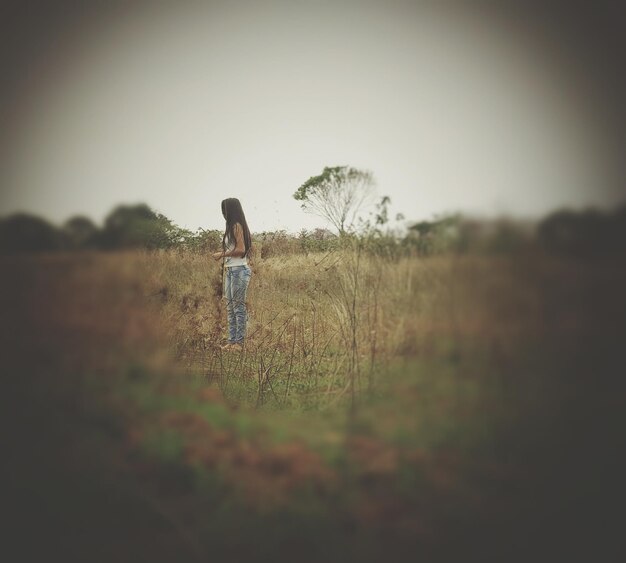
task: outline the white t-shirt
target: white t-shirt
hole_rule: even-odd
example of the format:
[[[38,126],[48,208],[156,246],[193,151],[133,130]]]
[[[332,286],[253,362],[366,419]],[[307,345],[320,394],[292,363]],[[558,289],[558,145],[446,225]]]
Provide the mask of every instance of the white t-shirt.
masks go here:
[[[225,256],[225,267],[248,265],[247,257],[241,257]],[[236,243],[232,242],[227,245],[226,250],[228,252],[233,251]]]

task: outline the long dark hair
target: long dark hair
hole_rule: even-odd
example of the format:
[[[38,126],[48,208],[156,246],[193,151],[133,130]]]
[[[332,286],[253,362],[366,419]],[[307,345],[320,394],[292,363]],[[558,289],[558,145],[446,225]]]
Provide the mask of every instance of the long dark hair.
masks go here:
[[[234,232],[235,224],[239,223],[242,228],[244,236],[245,253],[244,257],[247,255],[252,245],[250,233],[247,223],[240,201],[236,198],[227,198],[221,202],[222,213],[226,221],[226,227],[222,242],[223,249],[226,250],[226,242],[236,244]]]

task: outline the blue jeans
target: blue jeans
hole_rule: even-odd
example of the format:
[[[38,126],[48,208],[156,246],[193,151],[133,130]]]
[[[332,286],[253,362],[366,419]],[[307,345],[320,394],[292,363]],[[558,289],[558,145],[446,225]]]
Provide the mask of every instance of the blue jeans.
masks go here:
[[[247,315],[246,302],[246,295],[248,286],[251,276],[251,270],[247,265],[225,267],[224,298],[225,296],[228,318],[229,336],[228,341],[231,343],[242,343],[246,334]]]

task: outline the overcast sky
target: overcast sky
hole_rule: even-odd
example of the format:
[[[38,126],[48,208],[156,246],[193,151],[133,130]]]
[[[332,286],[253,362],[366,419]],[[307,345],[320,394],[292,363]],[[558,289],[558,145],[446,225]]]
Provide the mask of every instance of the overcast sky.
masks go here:
[[[16,28],[8,41],[14,55],[4,55],[3,130],[0,148],[1,175],[0,216],[24,210],[60,223],[78,213],[100,222],[116,204],[145,202],[186,228],[222,228],[220,201],[228,196],[240,198],[253,231],[324,226],[323,220],[305,214],[291,195],[309,177],[321,173],[324,166],[349,165],[373,172],[379,196],[390,195],[393,211],[415,220],[455,211],[484,215],[538,216],[558,207],[610,206],[623,201],[623,178],[608,78],[614,61],[592,46],[602,28],[576,35],[585,26],[585,14],[523,13],[518,10],[434,8],[442,2],[271,1],[174,3],[167,9],[154,2],[72,12],[72,2],[56,13],[14,10],[4,25]],[[556,31],[559,21],[570,32]]]

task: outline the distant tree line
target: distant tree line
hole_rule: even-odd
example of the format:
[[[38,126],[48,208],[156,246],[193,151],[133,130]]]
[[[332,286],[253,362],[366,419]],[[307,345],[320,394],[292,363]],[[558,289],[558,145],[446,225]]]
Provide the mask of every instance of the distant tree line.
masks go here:
[[[594,209],[578,211],[565,209],[552,212],[539,221],[533,222],[502,218],[493,220],[477,220],[459,215],[447,216],[434,220],[415,223],[409,228],[410,236],[414,236],[414,245],[422,256],[449,251],[460,253],[513,253],[526,249],[537,249],[555,255],[585,258],[626,254],[626,204],[613,210],[604,212]]]
[[[41,217],[23,213],[15,214],[0,220],[0,249],[3,253],[44,252],[63,250],[113,250],[138,248],[153,249],[164,249],[187,246],[191,248],[209,245],[213,247],[221,235],[216,231],[199,231],[195,233],[177,226],[164,215],[156,212],[145,204],[117,206],[105,219],[103,226],[99,228],[90,218],[83,216],[76,216],[71,218],[60,227],[56,227]]]
[[[561,210],[551,214],[538,225],[538,238],[544,248],[553,253],[584,257],[621,254],[626,253],[626,205],[622,205],[611,212],[603,212],[593,209],[577,212],[569,210]]]
[[[344,244],[360,240],[368,251],[390,257],[406,255],[428,256],[446,253],[514,253],[528,248],[540,249],[552,254],[580,257],[626,254],[626,205],[609,212],[559,210],[534,223],[517,221],[510,219],[478,220],[458,215],[450,215],[412,223],[402,234],[388,228],[390,198],[384,197],[376,207],[376,212],[366,221],[361,221],[359,229],[336,234],[327,229],[302,230],[294,235],[282,230],[253,234],[255,252],[263,256],[332,251]],[[86,216],[74,216],[58,227],[38,216],[20,213],[0,219],[0,253],[7,254],[86,250],[110,251],[128,249],[182,249],[192,251],[212,251],[221,247],[222,231],[199,229],[195,232],[179,227],[164,215],[156,212],[145,204],[116,206],[109,214],[100,228]]]

